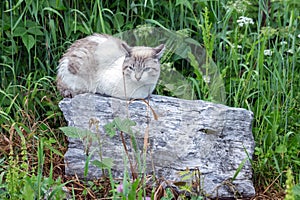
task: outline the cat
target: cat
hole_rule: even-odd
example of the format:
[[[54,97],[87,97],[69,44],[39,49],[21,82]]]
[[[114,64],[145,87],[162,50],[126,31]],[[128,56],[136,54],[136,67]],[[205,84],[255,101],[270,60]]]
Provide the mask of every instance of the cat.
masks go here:
[[[73,97],[78,94],[85,93],[98,93],[103,95],[115,97],[123,99],[133,99],[146,98],[152,93],[156,86],[160,73],[160,59],[162,56],[165,48],[164,44],[154,47],[137,46],[131,47],[125,42],[109,35],[101,34],[94,34],[81,39],[74,42],[59,61],[57,76],[57,87],[63,97]]]

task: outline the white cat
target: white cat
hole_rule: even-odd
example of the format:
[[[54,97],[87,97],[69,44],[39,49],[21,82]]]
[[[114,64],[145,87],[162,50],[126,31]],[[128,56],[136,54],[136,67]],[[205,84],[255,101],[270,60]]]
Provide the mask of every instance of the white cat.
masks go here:
[[[160,73],[160,59],[164,51],[164,45],[162,44],[154,48],[141,46],[130,47],[123,41],[108,35],[98,34],[94,34],[74,42],[60,60],[58,68],[57,81],[57,86],[63,97],[73,97],[78,94],[83,93],[97,93],[124,99],[139,98],[147,98],[153,91],[157,83]]]

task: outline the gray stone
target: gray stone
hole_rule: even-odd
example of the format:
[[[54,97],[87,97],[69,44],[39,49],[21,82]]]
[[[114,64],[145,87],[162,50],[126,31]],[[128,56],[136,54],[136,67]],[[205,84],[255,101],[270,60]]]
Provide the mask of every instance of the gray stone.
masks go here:
[[[224,105],[207,102],[200,100],[185,100],[169,97],[152,95],[148,100],[150,107],[142,100],[137,100],[130,103],[119,99],[90,94],[82,94],[70,99],[66,98],[61,101],[59,105],[69,126],[73,126],[90,130],[96,134],[98,139],[83,143],[80,139],[69,138],[69,146],[65,156],[66,174],[71,176],[76,174],[79,178],[84,178],[84,169],[88,152],[93,160],[103,158],[112,158],[114,163],[112,171],[114,176],[122,178],[125,169],[130,172],[128,166],[123,166],[127,159],[119,132],[112,138],[107,135],[103,126],[117,117],[124,118],[128,117],[137,123],[133,128],[139,149],[143,149],[145,135],[149,134],[149,145],[146,156],[145,173],[150,174],[154,172],[156,176],[173,181],[178,181],[182,180],[178,173],[187,169],[199,169],[201,176],[201,183],[203,191],[212,198],[234,198],[234,192],[238,192],[244,197],[251,197],[255,195],[255,191],[252,181],[252,170],[250,161],[252,157],[255,145],[252,133],[252,126],[253,112],[239,108],[232,108]],[[87,179],[99,178],[102,174],[102,170],[90,164]],[[129,155],[133,157],[129,134],[124,133]],[[238,170],[239,172],[234,181],[230,181]],[[144,172],[141,168],[138,172]]]

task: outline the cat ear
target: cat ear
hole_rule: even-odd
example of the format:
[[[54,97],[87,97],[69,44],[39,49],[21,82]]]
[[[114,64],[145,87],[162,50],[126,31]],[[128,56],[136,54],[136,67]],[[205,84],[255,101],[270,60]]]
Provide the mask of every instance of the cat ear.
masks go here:
[[[163,44],[162,44],[158,46],[154,48],[153,48],[156,54],[155,53],[155,58],[161,59],[159,58],[161,58],[163,54],[165,49],[165,45]]]
[[[123,42],[122,41],[121,45],[124,50],[125,50],[126,56],[130,56],[132,51],[132,47],[130,47],[127,43]]]

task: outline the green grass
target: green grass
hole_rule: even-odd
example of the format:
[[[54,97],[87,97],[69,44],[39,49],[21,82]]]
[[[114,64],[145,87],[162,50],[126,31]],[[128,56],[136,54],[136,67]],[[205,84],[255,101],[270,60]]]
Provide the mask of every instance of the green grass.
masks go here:
[[[58,128],[65,125],[62,114],[57,105],[61,98],[55,87],[56,66],[62,54],[72,42],[93,32],[115,34],[134,29],[138,26],[146,24],[174,31],[180,30],[205,46],[221,75],[224,81],[226,95],[225,104],[230,106],[246,108],[254,112],[253,133],[256,144],[253,166],[255,187],[261,192],[269,187],[276,191],[286,188],[286,171],[291,168],[293,180],[289,178],[289,185],[297,185],[299,189],[300,175],[299,147],[300,143],[300,88],[300,4],[297,0],[277,1],[252,0],[232,1],[221,0],[217,1],[184,0],[168,1],[139,0],[135,1],[128,0],[106,1],[94,0],[56,1],[52,0],[32,1],[19,1],[5,0],[0,3],[1,8],[0,21],[0,129],[1,165],[5,170],[0,170],[0,197],[6,198],[10,195],[16,199],[22,196],[22,189],[13,187],[12,181],[27,189],[34,181],[40,184],[44,180],[48,180],[46,186],[53,185],[60,187],[60,180],[48,179],[49,173],[42,173],[38,168],[44,162],[32,162],[38,159],[36,152],[41,152],[41,146],[48,151],[47,159],[56,154],[61,158],[60,151],[66,147],[65,138]],[[187,62],[176,60],[173,55],[166,60],[193,85],[196,96],[206,100],[213,100],[208,89],[196,69]],[[253,19],[253,24],[239,25],[237,21],[242,16]],[[19,166],[20,173],[9,170],[23,160],[29,166]],[[157,93],[164,94],[175,94],[170,92],[158,88]],[[5,188],[10,194],[3,194],[1,188]],[[42,194],[38,192],[36,198]],[[41,173],[46,176],[41,178]],[[28,160],[32,156],[36,158]],[[50,159],[50,163],[55,161]]]

